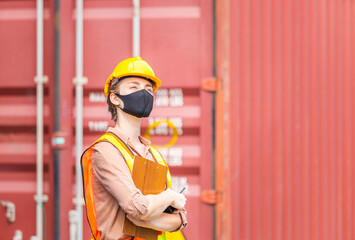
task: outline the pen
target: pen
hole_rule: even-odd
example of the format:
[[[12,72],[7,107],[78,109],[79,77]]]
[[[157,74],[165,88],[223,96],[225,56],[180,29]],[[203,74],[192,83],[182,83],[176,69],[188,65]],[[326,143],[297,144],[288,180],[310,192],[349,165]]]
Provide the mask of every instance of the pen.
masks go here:
[[[171,206],[170,206],[168,207],[163,211],[166,213],[170,213],[170,214],[174,212],[174,211],[177,209]],[[180,192],[180,194],[184,192],[183,191],[185,190],[185,188],[184,186]]]

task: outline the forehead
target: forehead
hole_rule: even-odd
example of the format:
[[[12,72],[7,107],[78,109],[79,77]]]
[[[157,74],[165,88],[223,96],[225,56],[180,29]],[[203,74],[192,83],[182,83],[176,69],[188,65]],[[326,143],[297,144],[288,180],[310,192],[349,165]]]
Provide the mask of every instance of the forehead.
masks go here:
[[[129,77],[122,79],[120,82],[120,84],[126,84],[133,83],[137,84],[146,85],[152,86],[152,83],[148,80],[143,78],[137,77]]]

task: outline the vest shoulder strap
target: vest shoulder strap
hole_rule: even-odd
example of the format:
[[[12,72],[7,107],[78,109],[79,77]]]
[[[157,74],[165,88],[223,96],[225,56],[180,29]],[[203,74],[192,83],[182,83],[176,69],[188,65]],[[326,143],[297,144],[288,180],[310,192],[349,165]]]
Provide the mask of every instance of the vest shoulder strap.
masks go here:
[[[93,198],[92,183],[92,165],[91,158],[93,151],[93,146],[99,142],[105,141],[110,143],[118,149],[123,156],[131,172],[132,172],[134,160],[134,154],[122,140],[112,132],[106,132],[87,149],[84,152],[81,159],[81,163],[83,182],[83,190],[87,215],[90,228],[92,232],[92,239],[99,240],[101,239],[101,232],[97,231],[96,220],[96,214],[94,206]],[[168,167],[167,163],[165,161],[159,152],[154,148],[150,146],[150,150],[157,162]],[[170,189],[172,182],[171,174],[168,168],[167,177],[167,187]]]
[[[121,153],[123,155],[126,162],[131,172],[132,172],[134,160],[134,156],[132,152],[131,151],[121,139],[113,133],[111,132],[106,132],[105,134],[101,136],[98,140],[94,142],[91,146],[93,146],[97,143],[103,141],[109,142],[115,146]],[[150,149],[151,152],[154,157],[158,162],[158,163],[168,167],[168,165],[161,155],[155,148],[151,146]],[[167,187],[170,188],[172,183],[172,178],[169,170],[168,169],[167,176]]]
[[[106,132],[105,134],[101,136],[98,140],[93,143],[92,146],[98,143],[99,142],[105,141],[110,143],[114,145],[120,152],[123,156],[131,172],[132,172],[134,160],[133,161],[134,156],[132,152],[131,152],[123,141],[117,136],[113,133],[109,132]]]
[[[150,150],[154,157],[158,162],[159,163],[168,167],[168,165],[161,155],[155,148],[151,146],[150,149]],[[168,169],[167,176],[167,188],[170,188],[172,183],[172,178],[169,170]]]

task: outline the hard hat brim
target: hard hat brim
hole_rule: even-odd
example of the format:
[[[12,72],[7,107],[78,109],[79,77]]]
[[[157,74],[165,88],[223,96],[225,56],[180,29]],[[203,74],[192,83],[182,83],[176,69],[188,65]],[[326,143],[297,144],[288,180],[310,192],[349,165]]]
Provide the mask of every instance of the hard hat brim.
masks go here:
[[[155,92],[161,85],[161,80],[158,78],[154,76],[145,74],[143,73],[138,73],[130,72],[132,73],[128,73],[115,76],[112,73],[106,81],[105,86],[104,92],[106,97],[108,96],[109,91],[111,84],[112,79],[115,78],[121,78],[129,76],[135,76],[139,77],[146,78],[154,82],[153,88],[153,92]]]

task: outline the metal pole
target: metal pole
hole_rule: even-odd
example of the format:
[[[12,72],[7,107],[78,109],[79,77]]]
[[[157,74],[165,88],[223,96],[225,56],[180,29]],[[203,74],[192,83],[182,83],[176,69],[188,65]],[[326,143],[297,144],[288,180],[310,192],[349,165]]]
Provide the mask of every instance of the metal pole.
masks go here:
[[[217,90],[215,98],[216,102],[216,152],[215,164],[216,174],[216,190],[223,193],[222,202],[216,204],[216,236],[221,240],[228,240],[232,238],[232,226],[231,206],[230,195],[231,197],[230,183],[226,180],[230,180],[230,163],[231,159],[230,152],[230,106],[229,102],[230,96],[230,4],[231,0],[216,0],[215,6],[216,22],[216,76],[221,82],[220,86]]]
[[[133,34],[132,38],[133,46],[133,57],[141,56],[140,55],[140,0],[133,0],[133,17],[132,21],[133,25],[133,31],[132,29]]]
[[[36,208],[36,215],[37,219],[36,226],[36,233],[38,240],[42,240],[43,238],[42,234],[43,220],[43,204],[42,200],[43,192],[43,83],[40,81],[43,76],[43,0],[37,0],[37,70],[37,87],[36,91],[37,95],[36,101],[37,115],[36,126],[37,124],[36,133],[37,139],[36,146],[37,146],[36,153],[36,181],[37,185]]]
[[[75,91],[76,99],[76,126],[75,130],[76,136],[76,166],[75,170],[76,174],[76,196],[73,201],[76,207],[76,228],[69,228],[72,229],[76,229],[76,234],[77,240],[83,240],[83,224],[82,220],[83,214],[82,182],[81,175],[80,159],[81,159],[83,140],[83,85],[87,83],[87,79],[83,77],[83,0],[76,0],[76,76],[73,82],[76,87]]]
[[[132,1],[133,5],[133,9],[132,26],[132,49],[133,57],[141,56],[140,55],[140,0],[134,0]]]
[[[43,76],[43,0],[36,0],[36,10],[37,15],[36,24],[36,75],[34,80],[36,84],[36,186],[37,192],[34,198],[36,202],[36,236],[30,239],[43,240],[43,202],[47,201],[47,196],[43,196],[43,84],[48,81],[47,77]]]

